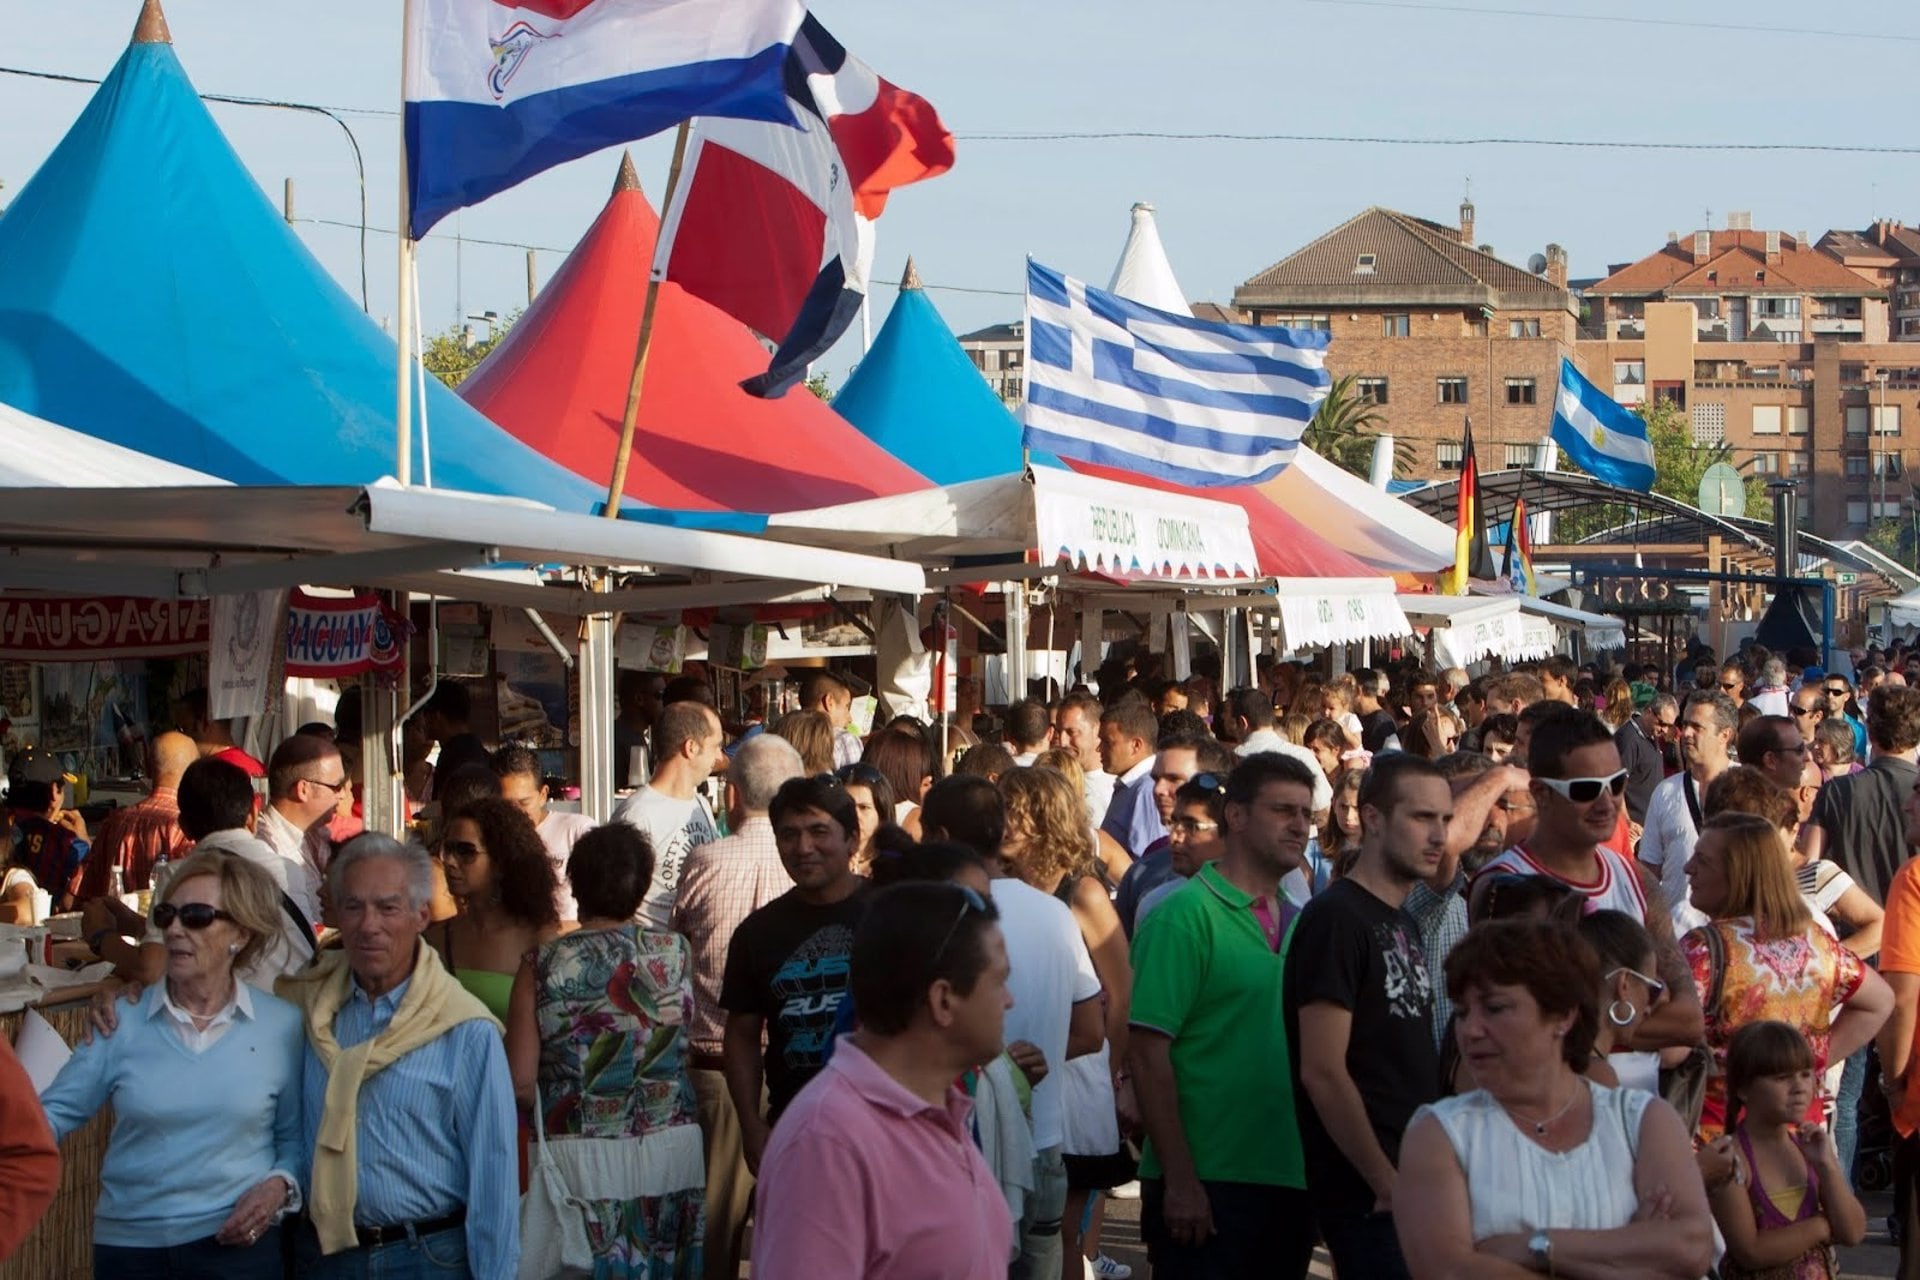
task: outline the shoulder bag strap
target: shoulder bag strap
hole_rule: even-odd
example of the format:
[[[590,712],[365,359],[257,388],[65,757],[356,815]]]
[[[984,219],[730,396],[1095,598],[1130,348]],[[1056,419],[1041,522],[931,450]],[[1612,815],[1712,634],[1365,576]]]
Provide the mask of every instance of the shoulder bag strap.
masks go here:
[[[1709,964],[1709,983],[1703,1007],[1703,1016],[1712,1016],[1717,1009],[1722,998],[1727,961],[1725,943],[1717,923],[1709,922],[1703,929],[1703,939],[1707,948]]]
[[[305,941],[310,951],[309,962],[317,958],[319,949],[317,937],[313,928],[296,902],[283,890],[280,894],[281,903],[284,910],[296,925],[301,936]]]
[[[1695,782],[1690,772],[1683,770],[1681,775],[1684,797],[1697,834],[1704,828],[1705,820]]]

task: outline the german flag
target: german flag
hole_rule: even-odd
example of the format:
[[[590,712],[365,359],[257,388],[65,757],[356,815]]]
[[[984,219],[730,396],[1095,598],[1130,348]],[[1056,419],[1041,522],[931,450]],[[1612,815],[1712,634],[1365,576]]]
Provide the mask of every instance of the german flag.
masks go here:
[[[1442,582],[1443,594],[1466,595],[1471,578],[1493,579],[1495,571],[1485,532],[1477,462],[1471,428],[1471,420],[1469,416],[1465,421],[1461,470],[1458,485],[1456,520],[1455,565]]]

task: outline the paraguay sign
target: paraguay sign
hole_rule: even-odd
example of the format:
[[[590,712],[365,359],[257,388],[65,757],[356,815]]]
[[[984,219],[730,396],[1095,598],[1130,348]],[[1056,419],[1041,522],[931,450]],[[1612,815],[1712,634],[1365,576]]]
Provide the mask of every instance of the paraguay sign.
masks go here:
[[[399,669],[404,653],[405,621],[387,609],[376,595],[370,593],[341,598],[317,597],[296,590],[289,601],[286,641],[286,675],[328,678]]]

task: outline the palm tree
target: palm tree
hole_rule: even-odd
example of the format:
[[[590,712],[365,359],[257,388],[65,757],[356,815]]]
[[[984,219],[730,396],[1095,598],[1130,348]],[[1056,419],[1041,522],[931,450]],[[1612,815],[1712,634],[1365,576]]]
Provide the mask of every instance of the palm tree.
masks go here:
[[[1371,398],[1358,391],[1356,375],[1342,375],[1334,379],[1325,398],[1321,401],[1302,436],[1302,443],[1326,459],[1362,478],[1370,477],[1374,443],[1387,421]],[[1394,469],[1396,474],[1413,466],[1415,458],[1413,446],[1407,441],[1396,441],[1394,447]]]

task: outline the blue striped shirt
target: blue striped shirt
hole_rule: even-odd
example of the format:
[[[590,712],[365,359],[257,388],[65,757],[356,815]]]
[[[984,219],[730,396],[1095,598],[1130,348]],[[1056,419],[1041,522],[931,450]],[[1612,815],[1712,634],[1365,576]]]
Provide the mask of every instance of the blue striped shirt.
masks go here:
[[[380,1226],[435,1219],[465,1208],[468,1265],[475,1280],[515,1280],[518,1263],[518,1175],[515,1102],[500,1033],[486,1021],[469,1021],[404,1056],[362,1083],[357,1118],[357,1225]],[[344,1050],[377,1034],[390,1023],[410,983],[403,983],[373,1001],[357,986],[334,1020],[335,1039]],[[327,1071],[310,1047],[306,1053],[303,1135],[307,1152],[314,1149],[326,1095]]]

